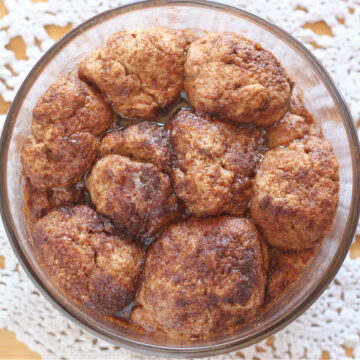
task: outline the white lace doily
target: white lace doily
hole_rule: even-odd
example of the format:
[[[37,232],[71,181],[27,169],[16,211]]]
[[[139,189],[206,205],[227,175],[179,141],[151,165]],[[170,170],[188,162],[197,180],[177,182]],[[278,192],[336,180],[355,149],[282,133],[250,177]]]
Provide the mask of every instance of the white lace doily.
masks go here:
[[[245,0],[227,1],[236,6],[242,7],[279,25],[309,46],[331,74],[341,89],[351,109],[355,121],[359,124],[360,118],[360,0],[304,0],[300,1],[264,0],[249,1]],[[37,290],[20,267],[11,249],[0,221],[0,254],[6,257],[6,266],[0,273],[0,328],[6,326],[11,330],[16,332],[17,338],[46,359],[144,359],[148,357],[119,348],[94,338],[69,321],[55,309],[50,304]],[[360,273],[360,259],[351,260],[348,256],[335,280],[313,306],[297,320],[280,332],[275,335],[273,344],[263,342],[240,351],[246,359],[260,358],[265,359],[279,358],[284,359],[320,359],[323,350],[327,350],[331,358],[346,358],[344,347],[352,348],[355,358],[360,359],[360,289],[358,277]],[[48,25],[66,26],[70,21],[74,26],[100,12],[124,3],[124,1],[107,0],[51,0],[34,4],[29,0],[4,0],[5,6],[10,12],[0,20],[0,92],[5,101],[11,101],[24,78],[31,68],[39,58],[53,43],[44,27]],[[12,51],[5,48],[11,38],[21,35],[26,45],[27,60],[17,60]],[[301,27],[305,24],[325,20],[331,28],[333,36],[319,36],[309,29]],[[234,353],[218,357],[218,359],[239,359],[239,354]],[[0,116],[1,129],[6,116]],[[312,44],[318,44],[315,49]]]

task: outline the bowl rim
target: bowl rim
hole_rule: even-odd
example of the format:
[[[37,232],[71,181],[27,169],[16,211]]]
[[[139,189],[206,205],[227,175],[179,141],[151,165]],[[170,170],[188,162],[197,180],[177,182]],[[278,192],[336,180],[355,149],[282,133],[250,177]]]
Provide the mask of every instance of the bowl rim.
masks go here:
[[[150,355],[178,357],[200,357],[218,355],[240,349],[258,342],[280,330],[293,321],[311,306],[327,287],[333,279],[343,262],[348,251],[354,236],[360,212],[360,150],[358,135],[350,112],[342,95],[329,74],[310,51],[298,40],[278,26],[260,17],[240,8],[220,2],[203,0],[136,0],[98,14],[87,20],[74,28],[51,47],[37,62],[26,77],[19,89],[12,103],[7,115],[2,132],[0,142],[0,210],[5,229],[11,245],[22,267],[37,288],[53,306],[69,319],[85,330],[96,336],[113,344]],[[159,7],[169,5],[197,6],[230,12],[244,17],[272,31],[275,35],[279,35],[284,38],[298,50],[311,62],[324,83],[340,111],[344,126],[348,137],[352,161],[353,181],[352,196],[348,219],[342,239],[343,247],[337,249],[337,252],[330,264],[328,273],[318,283],[311,294],[289,312],[281,317],[274,323],[255,333],[248,336],[244,339],[237,339],[213,345],[186,347],[179,347],[148,344],[121,336],[115,339],[108,331],[101,332],[88,323],[87,324],[80,320],[51,295],[46,287],[37,277],[27,260],[20,246],[13,229],[7,192],[6,162],[9,144],[9,136],[12,132],[20,107],[29,90],[48,61],[57,54],[74,38],[83,32],[109,18],[130,11],[152,7]]]

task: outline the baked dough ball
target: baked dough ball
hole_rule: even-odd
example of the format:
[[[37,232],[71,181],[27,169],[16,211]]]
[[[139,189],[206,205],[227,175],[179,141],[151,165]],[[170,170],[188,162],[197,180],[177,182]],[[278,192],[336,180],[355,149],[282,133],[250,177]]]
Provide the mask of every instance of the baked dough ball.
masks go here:
[[[297,115],[292,114],[288,112],[282,119],[267,130],[266,136],[268,143],[269,147],[285,146],[294,140],[302,138],[310,133],[310,124],[308,124],[304,118]]]
[[[127,118],[150,120],[155,118],[160,110],[172,103],[181,92],[183,85],[183,73],[184,51],[187,44],[182,32],[166,28],[152,27],[152,28],[130,31],[121,31],[111,37],[104,48],[98,49],[81,61],[78,69],[80,77],[96,85],[112,105],[114,110],[120,115]]]
[[[269,147],[286,146],[295,140],[300,139],[307,135],[317,135],[316,129],[314,125],[313,117],[308,112],[299,97],[293,96],[291,102],[289,110],[281,120],[277,122],[266,130],[266,134],[267,142]]]
[[[170,144],[169,135],[169,131],[162,126],[149,122],[142,122],[142,123],[131,125],[122,130],[115,130],[108,133],[102,140],[100,146],[100,153],[102,157],[108,154],[117,154],[129,157],[129,158],[140,161],[154,164],[159,170],[168,173],[170,173],[173,158],[173,152]]]
[[[28,209],[34,218],[39,218],[43,216],[52,208],[58,206],[62,206],[74,204],[81,204],[85,203],[86,199],[84,188],[75,186],[67,188],[56,188],[49,191],[49,190],[42,191],[35,188],[31,185],[30,181],[27,177],[25,180],[25,187],[24,191],[25,199]]]
[[[185,203],[188,211],[197,216],[210,216],[225,213],[236,215],[242,215],[247,207],[250,198],[251,186],[251,177],[258,159],[259,152],[262,148],[261,130],[255,128],[241,129],[234,125],[212,118],[200,115],[187,110],[182,110],[169,122],[170,136],[175,154],[175,162],[172,174],[175,192]]]
[[[129,241],[124,238],[107,233],[108,225],[89,207],[80,205],[80,206],[60,208],[52,210],[45,216],[36,222],[33,229],[33,241],[40,263],[50,275],[59,288],[74,300],[89,309],[104,315],[110,315],[115,313],[131,302],[137,290],[143,255],[138,245]]]
[[[33,221],[34,219],[39,218],[45,215],[52,207],[50,196],[48,191],[40,191],[36,189],[31,185],[30,181],[27,177],[25,180],[24,193],[24,197],[26,206],[24,211],[27,216],[28,214],[26,210],[30,211],[31,219],[27,218],[27,220]]]
[[[89,132],[97,136],[105,132],[113,123],[114,117],[110,109],[100,94],[79,79],[67,77],[63,77],[50,86],[48,90],[40,97],[33,111],[32,134],[39,140],[45,140],[49,141],[58,136],[69,136],[76,133],[85,132]]]
[[[253,188],[253,196],[250,209],[251,215],[255,222],[262,230],[269,245],[285,250],[299,250],[314,247],[324,238],[329,231],[336,213],[339,189],[339,167],[330,143],[318,137],[310,137],[302,142],[294,142],[287,148],[276,148],[266,152],[256,175]]]
[[[174,338],[203,338],[218,333],[226,332],[254,317],[259,307],[263,303],[265,283],[259,234],[251,220],[226,216],[224,217],[200,219],[192,218],[170,225],[147,250],[143,278],[136,300],[137,307],[132,311],[131,320],[148,331],[161,331]]]
[[[96,158],[98,149],[98,141],[91,133],[79,133],[64,137],[55,137],[52,141],[38,142],[32,134],[27,138],[22,149],[21,159],[25,176],[28,177],[32,185],[39,190],[48,190],[55,187],[64,187],[74,185],[83,177],[86,171],[92,164]]]
[[[268,280],[266,288],[265,303],[266,306],[272,304],[282,296],[285,292],[291,288],[300,277],[303,272],[305,267],[312,261],[317,253],[318,248],[313,248],[300,251],[282,252],[274,249],[271,253],[271,264],[268,276]]]
[[[93,167],[86,181],[86,185],[91,197],[93,203],[99,212],[109,217],[120,227],[125,228],[131,235],[142,237],[148,237],[153,235],[159,230],[168,222],[181,215],[182,209],[175,195],[172,190],[170,179],[167,175],[161,172],[153,165],[149,163],[143,163],[118,155],[111,154],[100,159]]]
[[[184,67],[185,75],[184,85],[189,101],[196,111],[213,115],[241,123],[251,123],[261,126],[268,126],[281,119],[289,107],[292,85],[289,78],[277,59],[269,52],[265,50],[258,44],[252,42],[234,33],[224,32],[203,37],[191,43],[188,48]]]

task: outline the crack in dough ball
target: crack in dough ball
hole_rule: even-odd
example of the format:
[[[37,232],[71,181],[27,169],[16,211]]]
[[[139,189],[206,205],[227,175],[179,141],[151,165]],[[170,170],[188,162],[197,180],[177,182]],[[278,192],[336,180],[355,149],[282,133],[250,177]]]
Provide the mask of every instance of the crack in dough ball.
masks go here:
[[[111,37],[104,48],[97,49],[80,62],[79,69],[79,77],[96,85],[112,105],[114,111],[125,118],[149,120],[154,119],[160,111],[172,103],[181,92],[183,85],[183,73],[184,51],[187,44],[182,32],[165,28],[154,27],[146,29],[129,31],[121,31]]]
[[[241,123],[251,123],[261,126],[268,126],[281,119],[289,108],[292,84],[285,71],[274,56],[260,46],[234,33],[224,32],[203,37],[191,43],[188,48],[184,67],[185,77],[184,85],[189,101],[196,111],[216,116]]]
[[[40,97],[33,111],[32,133],[37,140],[49,141],[59,136],[69,136],[76,133],[87,132],[91,133],[96,136],[100,135],[110,128],[114,120],[114,116],[101,95],[81,80],[75,78],[63,77],[50,86],[48,90]]]
[[[268,246],[266,242],[262,237],[261,239],[261,249],[263,262],[263,266],[265,274],[267,274],[269,270],[270,264],[270,251]]]
[[[116,225],[127,230],[131,234],[143,238],[152,236],[170,221],[181,215],[182,209],[178,202],[177,198],[173,192],[170,179],[167,175],[161,172],[153,164],[139,162],[120,155],[110,154],[98,160],[92,169],[86,181],[86,185],[91,197],[92,202],[99,212],[111,218]]]
[[[53,189],[50,193],[52,203],[54,207],[69,205],[78,204],[84,204],[86,201],[86,197],[85,188],[83,187],[73,186],[74,187],[62,188],[57,188]]]
[[[173,159],[173,151],[169,139],[169,131],[162,126],[149,122],[142,122],[142,123],[131,125],[122,130],[115,130],[108,133],[102,140],[100,146],[100,155],[103,156],[110,154],[117,154],[125,156],[135,160],[154,164],[159,170],[169,174],[170,173]]]
[[[255,177],[250,212],[253,219],[263,232],[269,245],[285,250],[300,250],[317,246],[329,231],[335,217],[339,194],[339,167],[330,143],[318,137],[310,137],[301,142],[294,142],[287,148],[276,148],[266,152]]]
[[[74,185],[83,178],[86,171],[96,159],[98,150],[98,140],[91,133],[79,133],[64,137],[55,137],[52,141],[38,142],[33,135],[29,135],[23,146],[21,154],[21,159],[25,176],[28,177],[32,185],[39,190],[49,190],[56,187],[66,187]]]
[[[226,213],[236,215],[242,215],[247,207],[250,199],[251,185],[251,178],[258,160],[262,146],[262,131],[255,128],[240,128],[234,125],[212,118],[200,115],[187,110],[182,110],[172,119],[168,125],[171,140],[175,153],[175,162],[172,174],[175,192],[184,202],[189,212],[197,216],[212,216]]]
[[[147,250],[143,279],[136,300],[136,306],[131,315],[131,320],[149,332],[160,331],[173,338],[203,338],[219,333],[227,332],[253,318],[263,302],[266,279],[263,270],[260,236],[251,220],[225,216],[223,217],[202,219],[192,218],[170,225]]]
[[[33,240],[37,255],[41,263],[60,289],[74,300],[89,309],[103,315],[110,315],[114,314],[132,301],[136,293],[142,265],[143,254],[138,245],[122,237],[108,233],[109,225],[89,207],[80,205],[73,207],[67,207],[54,209],[35,223],[33,230]]]

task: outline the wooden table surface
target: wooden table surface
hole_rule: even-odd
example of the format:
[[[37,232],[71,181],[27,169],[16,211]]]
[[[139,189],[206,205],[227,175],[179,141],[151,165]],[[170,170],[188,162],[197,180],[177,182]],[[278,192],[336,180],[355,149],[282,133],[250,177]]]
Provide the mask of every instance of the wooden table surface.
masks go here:
[[[25,360],[41,359],[39,354],[30,350],[26,345],[18,341],[14,333],[5,328],[0,330],[0,360]],[[21,37],[13,38],[6,47],[14,52],[17,59],[25,59],[25,44]],[[51,38],[58,40],[68,32],[73,27],[69,24],[64,28],[57,26],[46,26],[46,30]],[[320,35],[332,35],[330,27],[324,22],[319,22],[315,23],[307,24],[303,27],[310,29]],[[360,257],[360,236],[352,246],[350,251],[352,258]],[[0,94],[0,114],[6,114],[10,106],[10,103],[4,101]],[[2,0],[0,0],[0,19],[9,12],[8,11]],[[6,259],[0,255],[0,268],[4,268],[6,265]],[[321,355],[321,360],[329,360],[329,354],[325,351]],[[354,357],[352,350],[344,347],[348,356]],[[34,2],[48,1],[46,0],[30,0]],[[272,337],[267,341],[272,342]]]

